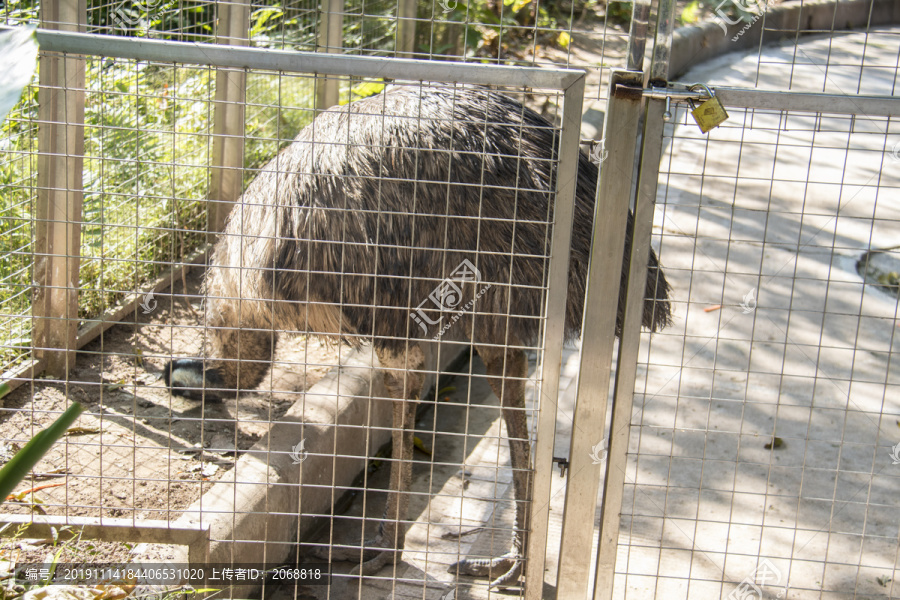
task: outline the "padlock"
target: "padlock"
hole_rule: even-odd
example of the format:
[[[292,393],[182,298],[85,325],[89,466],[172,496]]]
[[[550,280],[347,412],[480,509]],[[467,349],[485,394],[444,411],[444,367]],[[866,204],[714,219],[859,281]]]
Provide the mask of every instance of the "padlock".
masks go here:
[[[696,84],[688,88],[692,90],[697,87],[703,88],[710,97],[690,112],[703,133],[706,133],[719,125],[729,118],[721,102],[715,95],[714,91],[704,84]]]

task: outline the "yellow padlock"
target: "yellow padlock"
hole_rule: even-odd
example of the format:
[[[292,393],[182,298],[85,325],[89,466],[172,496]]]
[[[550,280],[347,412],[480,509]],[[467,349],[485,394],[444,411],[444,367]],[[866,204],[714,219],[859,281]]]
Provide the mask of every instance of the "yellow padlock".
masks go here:
[[[691,114],[703,133],[706,133],[719,125],[729,118],[721,102],[715,95],[714,91],[704,84],[696,84],[688,88],[692,90],[697,87],[701,87],[710,95],[708,99],[692,110]]]

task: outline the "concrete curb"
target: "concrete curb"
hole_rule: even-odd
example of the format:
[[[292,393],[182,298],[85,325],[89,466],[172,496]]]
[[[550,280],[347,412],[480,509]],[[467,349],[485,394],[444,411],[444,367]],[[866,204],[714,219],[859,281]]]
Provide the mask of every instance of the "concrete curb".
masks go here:
[[[331,513],[334,488],[347,487],[366,466],[366,459],[390,439],[391,405],[381,377],[376,377],[378,364],[371,347],[350,353],[295,403],[261,440],[239,458],[232,469],[177,520],[176,525],[208,524],[210,532],[208,563],[278,563],[287,560],[297,541],[314,526],[314,518],[309,518],[298,524],[298,513],[326,515]],[[302,439],[304,454],[298,463],[291,454]]]
[[[310,516],[298,521],[298,514],[330,516],[334,502],[366,467],[368,458],[391,439],[391,401],[379,374],[377,357],[370,346],[349,353],[297,401],[263,438],[241,456],[230,471],[173,523],[173,527],[209,527],[208,552],[193,550],[192,561],[213,564],[272,564],[288,561],[298,542],[310,533],[322,519]],[[141,559],[156,562],[189,563],[188,548],[183,546],[165,546],[166,559],[159,560],[161,547],[142,545],[134,551]],[[456,352],[444,351],[439,364],[432,344],[424,344],[427,369],[443,372],[466,351],[463,346]],[[251,597],[260,586],[243,585],[233,590],[241,597]],[[304,454],[298,455],[294,450],[302,439]],[[432,375],[426,378],[426,390],[435,383]],[[304,457],[298,463],[294,456]]]
[[[758,21],[733,42],[732,40],[747,24],[742,22],[728,27],[727,34],[717,22],[707,22],[699,25],[680,28],[675,31],[669,66],[669,81],[674,80],[695,65],[731,52],[750,50],[759,46],[764,30],[762,23],[766,26],[764,41],[768,45],[796,38],[798,29],[824,33],[868,26],[895,24],[900,23],[900,3],[893,0],[853,0],[836,2],[832,0],[813,0],[799,5],[780,5],[767,10]]]

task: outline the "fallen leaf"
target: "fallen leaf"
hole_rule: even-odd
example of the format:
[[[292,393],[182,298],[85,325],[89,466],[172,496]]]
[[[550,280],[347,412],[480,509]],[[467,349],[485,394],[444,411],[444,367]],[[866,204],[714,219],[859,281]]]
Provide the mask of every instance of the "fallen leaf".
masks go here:
[[[38,486],[33,487],[17,493],[11,494],[6,499],[16,499],[22,502],[24,497],[37,491],[66,485],[65,481],[59,483],[45,484]]]
[[[772,442],[765,444],[764,448],[769,450],[773,449],[777,449],[785,447],[785,443],[781,438],[777,437],[773,437]]]
[[[66,431],[64,435],[67,436],[85,435],[92,434],[101,433],[102,431],[100,427],[78,426],[73,426]]]
[[[414,447],[425,454],[429,456],[432,454],[431,450],[426,447],[424,443],[419,437],[415,436],[414,439]]]

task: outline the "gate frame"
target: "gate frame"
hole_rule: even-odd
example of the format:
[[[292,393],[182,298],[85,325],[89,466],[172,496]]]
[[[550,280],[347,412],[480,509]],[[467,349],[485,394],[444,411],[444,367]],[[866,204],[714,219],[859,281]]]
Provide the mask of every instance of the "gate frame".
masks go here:
[[[537,439],[535,443],[535,474],[531,497],[530,531],[527,538],[527,568],[525,597],[531,600],[541,599],[549,526],[550,495],[557,399],[564,334],[568,270],[574,212],[581,119],[586,73],[581,69],[559,68],[542,68],[343,55],[252,48],[244,46],[208,45],[151,39],[39,30],[35,34],[42,52],[59,53],[65,57],[99,56],[243,70],[256,69],[268,71],[383,78],[412,81],[532,88],[563,92],[563,104],[561,118],[551,252],[548,264],[548,288],[544,311],[544,330],[542,334],[540,396],[537,419]],[[134,520],[133,531],[141,538],[159,529],[170,530],[159,522]],[[88,529],[85,539],[102,534],[104,519],[82,518],[79,525],[97,525]],[[7,518],[0,514],[0,523]]]
[[[611,594],[624,475],[611,481],[610,468],[619,453],[623,462],[629,434],[606,438],[608,455],[604,465],[596,460],[597,432],[605,432],[612,362],[618,360],[613,400],[614,424],[626,414],[629,422],[637,360],[646,275],[656,190],[646,184],[657,180],[663,137],[662,105],[651,106],[643,96],[644,81],[665,85],[674,25],[675,0],[659,2],[653,53],[649,75],[643,71],[651,0],[635,0],[630,27],[626,69],[612,70],[603,139],[608,156],[602,163],[595,204],[595,226],[585,301],[579,374],[568,461],[568,476],[557,582],[557,598],[600,598],[598,590],[608,585]],[[628,210],[636,197],[632,229],[627,296],[617,360],[614,353],[615,331]],[[583,527],[586,522],[594,523],[601,477],[605,480],[593,594],[590,589],[593,528]],[[619,493],[618,503],[607,503],[605,499],[612,483]],[[645,185],[635,190],[635,178]],[[638,145],[639,133],[643,127],[643,141]]]
[[[616,373],[602,498],[599,536],[594,575],[593,600],[610,600],[613,594],[628,446],[631,434],[634,392],[641,334],[641,320],[653,217],[658,189],[664,126],[671,117],[671,105],[709,98],[688,90],[689,84],[667,81],[673,40],[674,0],[660,0],[655,44],[646,88],[628,90],[631,94],[639,96],[644,107],[640,156],[634,168],[638,175],[632,198],[634,214],[629,270],[622,330],[616,362]],[[900,104],[895,97],[884,96],[776,91],[717,86],[714,93],[725,107],[820,114],[869,115],[900,118]],[[587,585],[586,567],[581,566],[559,580],[559,590],[573,590],[577,595],[559,594],[560,598],[586,598],[584,591]],[[614,135],[606,147],[612,157],[617,148],[627,147],[627,142]],[[629,67],[641,72],[636,43],[629,51]],[[570,493],[570,486],[567,490],[566,509],[568,515],[570,498],[587,503],[589,498]],[[609,115],[617,103],[615,85],[610,86]],[[603,181],[602,174],[597,201],[614,185]],[[587,555],[572,553],[579,563],[589,562],[590,547]],[[633,25],[631,35],[647,31]],[[585,322],[591,304],[586,297]],[[573,426],[573,450],[578,428]],[[641,6],[636,2],[634,23]],[[606,389],[597,390],[605,400]],[[589,340],[584,337],[583,355]],[[599,421],[601,429],[606,421]],[[609,140],[607,128],[604,137]]]

